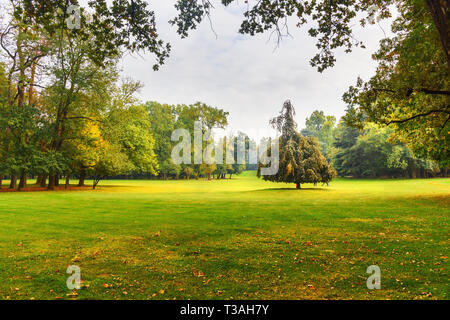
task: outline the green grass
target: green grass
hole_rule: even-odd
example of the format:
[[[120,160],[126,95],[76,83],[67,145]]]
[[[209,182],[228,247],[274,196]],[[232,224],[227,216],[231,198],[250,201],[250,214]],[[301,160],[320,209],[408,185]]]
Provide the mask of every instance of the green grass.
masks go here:
[[[449,289],[449,225],[450,179],[412,180],[336,180],[328,189],[305,185],[303,190],[294,190],[295,185],[275,184],[258,180],[251,171],[239,177],[225,181],[105,181],[97,191],[0,193],[0,299],[318,299],[449,299]],[[75,296],[66,286],[68,264],[81,266],[83,286]],[[366,286],[366,267],[377,264],[381,269],[382,290],[368,290]]]

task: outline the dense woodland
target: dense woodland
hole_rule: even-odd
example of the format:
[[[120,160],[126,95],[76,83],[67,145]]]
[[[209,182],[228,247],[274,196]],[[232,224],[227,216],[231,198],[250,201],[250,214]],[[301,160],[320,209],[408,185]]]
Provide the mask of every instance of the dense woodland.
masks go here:
[[[174,106],[137,100],[135,95],[143,85],[131,79],[121,79],[117,62],[126,53],[150,52],[156,57],[155,71],[169,58],[170,45],[160,39],[156,27],[154,13],[144,1],[91,1],[81,12],[80,28],[67,28],[69,5],[79,3],[59,0],[44,1],[12,0],[2,8],[0,43],[0,186],[3,179],[10,179],[9,189],[25,189],[29,177],[36,177],[38,185],[52,189],[59,185],[69,186],[71,179],[77,179],[77,184],[83,186],[87,178],[94,179],[94,189],[100,180],[109,177],[158,177],[162,179],[230,178],[246,169],[258,169],[248,164],[224,165],[175,165],[170,159],[172,147],[171,132],[179,127],[191,130],[195,121],[201,121],[203,131],[228,127],[227,114],[224,110],[201,103]],[[445,1],[357,1],[340,4],[327,1],[307,3],[291,0],[275,1],[263,0],[248,9],[240,32],[253,35],[273,28],[283,38],[280,22],[295,16],[300,19],[299,28],[308,21],[316,21],[319,27],[310,29],[310,35],[318,41],[319,52],[310,62],[321,72],[335,64],[334,48],[344,47],[348,51],[362,43],[353,42],[351,23],[358,13],[374,14],[369,8],[377,6],[380,19],[391,17],[390,6],[396,5],[399,15],[392,27],[394,37],[382,39],[380,50],[373,55],[379,66],[373,78],[366,81],[360,79],[343,95],[348,107],[346,116],[336,125],[336,119],[317,111],[308,118],[304,129],[287,139],[299,148],[306,141],[318,146],[317,161],[332,165],[339,176],[368,177],[429,177],[446,175],[449,164],[450,121],[448,78],[449,65],[448,32],[448,9]],[[206,1],[180,1],[176,4],[180,14],[171,21],[183,38],[214,8]],[[328,181],[335,175],[330,172],[321,177],[303,180],[297,183]],[[226,143],[236,144],[236,137],[229,136]],[[374,22],[363,18],[361,25]],[[246,138],[247,145],[258,143]],[[227,0],[222,3],[227,6],[234,1]]]

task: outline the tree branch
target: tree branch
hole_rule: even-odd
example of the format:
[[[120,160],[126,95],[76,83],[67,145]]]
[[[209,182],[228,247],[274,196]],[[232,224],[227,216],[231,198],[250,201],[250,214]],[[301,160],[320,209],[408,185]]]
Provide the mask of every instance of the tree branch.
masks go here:
[[[101,121],[96,119],[88,118],[90,117],[85,117],[79,116],[81,117],[67,117],[64,119],[69,120],[73,120],[77,119],[88,120],[94,122],[103,122]]]
[[[399,120],[392,120],[386,123],[388,125],[395,123],[404,123],[412,120],[417,118],[424,117],[428,116],[435,113],[444,113],[450,115],[450,111],[446,109],[435,109],[437,110],[432,110],[425,113],[418,114],[411,117]]]

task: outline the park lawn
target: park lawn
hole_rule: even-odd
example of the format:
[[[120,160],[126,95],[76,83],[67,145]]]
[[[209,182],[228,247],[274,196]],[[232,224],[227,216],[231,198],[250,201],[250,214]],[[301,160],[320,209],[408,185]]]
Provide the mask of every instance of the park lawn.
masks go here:
[[[336,180],[328,187],[305,185],[303,190],[295,190],[295,185],[275,184],[257,179],[254,172],[247,172],[231,180],[213,181],[103,181],[96,191],[0,193],[0,299],[449,299],[449,272],[448,263],[449,247],[450,179],[406,180]],[[66,288],[66,268],[70,265],[79,265],[83,280],[82,289],[76,292]],[[381,270],[381,290],[368,290],[366,286],[366,268],[377,264]]]

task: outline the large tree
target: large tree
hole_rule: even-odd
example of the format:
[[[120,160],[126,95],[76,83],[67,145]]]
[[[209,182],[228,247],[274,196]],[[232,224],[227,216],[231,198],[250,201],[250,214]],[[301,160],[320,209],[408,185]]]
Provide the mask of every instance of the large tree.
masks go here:
[[[284,104],[279,116],[271,120],[271,125],[282,135],[278,138],[279,152],[279,169],[277,173],[273,175],[266,175],[262,178],[267,181],[291,183],[295,183],[297,188],[300,189],[302,183],[329,183],[335,176],[335,172],[321,152],[316,138],[302,136],[297,130],[297,125],[294,119],[295,111],[289,99]],[[261,167],[266,166],[261,164],[258,171],[258,175],[261,176]],[[274,151],[270,147],[268,152]]]
[[[368,81],[358,80],[356,85],[351,87],[344,97],[349,106],[348,112],[345,118],[348,124],[358,127],[363,128],[366,122],[373,122],[384,125],[388,125],[395,129],[398,138],[408,144],[417,156],[430,158],[440,161],[443,166],[450,166],[450,160],[450,97],[448,51],[442,50],[442,46],[448,39],[443,40],[435,25],[434,16],[429,14],[428,8],[444,1],[403,1],[399,6],[399,16],[392,25],[393,37],[382,40],[380,48],[373,57],[378,63],[376,74]],[[448,7],[444,5],[447,18],[446,23],[448,23]]]
[[[32,147],[44,150],[49,154],[59,154],[55,159],[63,159],[59,156],[64,150],[69,139],[73,139],[74,127],[84,128],[86,124],[75,123],[85,121],[94,121],[100,110],[92,110],[100,104],[83,103],[83,98],[93,92],[99,92],[106,86],[99,83],[101,76],[110,69],[112,62],[126,52],[152,52],[157,60],[154,69],[158,69],[168,55],[170,47],[160,40],[156,30],[154,13],[148,9],[147,3],[141,0],[90,1],[80,9],[80,23],[76,26],[71,26],[73,15],[71,5],[80,5],[78,1],[56,0],[37,1],[29,0],[12,0],[2,8],[7,14],[1,22],[0,35],[1,58],[9,68],[6,72],[8,91],[6,97],[8,113],[3,113],[8,117],[13,114],[25,114],[35,107],[43,111],[35,116],[51,120],[48,128],[51,135],[44,145],[36,144]],[[32,131],[24,132],[23,126],[11,125],[7,129],[9,140],[2,152],[14,157],[17,163],[11,173],[11,188],[15,187],[18,175],[22,176],[20,186],[26,185],[26,177],[30,170],[30,161],[26,160],[30,153],[26,153],[32,141],[39,142],[25,135]],[[52,165],[49,181],[49,188],[53,188],[58,182],[59,171],[54,171],[62,165]],[[45,96],[45,107],[40,100],[39,95]],[[22,135],[22,139],[12,139]],[[116,78],[112,75],[110,83]]]

